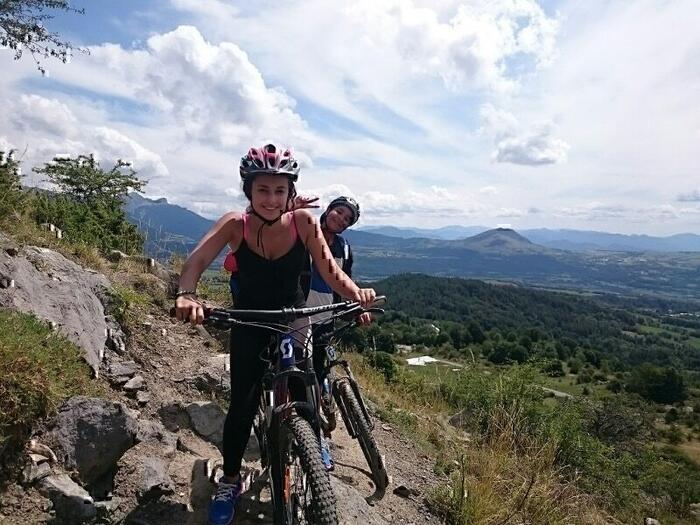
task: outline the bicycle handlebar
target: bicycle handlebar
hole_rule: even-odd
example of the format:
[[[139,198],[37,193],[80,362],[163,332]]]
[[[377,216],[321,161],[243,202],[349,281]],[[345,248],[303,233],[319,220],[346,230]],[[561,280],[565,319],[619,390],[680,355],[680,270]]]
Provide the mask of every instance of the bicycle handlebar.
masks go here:
[[[314,307],[292,308],[286,308],[275,310],[242,310],[203,307],[204,311],[204,318],[214,320],[271,322],[283,320],[287,320],[291,321],[299,318],[327,312],[336,312],[342,310],[347,310],[343,314],[358,310],[366,311],[357,301],[345,301],[344,302]],[[378,307],[386,302],[386,296],[378,296],[367,311]],[[176,307],[170,308],[170,317],[176,317]]]

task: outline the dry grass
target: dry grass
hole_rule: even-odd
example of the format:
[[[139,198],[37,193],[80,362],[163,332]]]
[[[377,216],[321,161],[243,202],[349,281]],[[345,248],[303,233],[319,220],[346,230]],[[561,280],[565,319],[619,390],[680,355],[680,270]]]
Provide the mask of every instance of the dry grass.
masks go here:
[[[436,458],[435,471],[449,474],[449,481],[431,490],[427,498],[429,504],[447,523],[457,525],[493,525],[522,524],[543,525],[616,524],[620,523],[599,509],[592,497],[581,492],[572,481],[566,479],[556,462],[557,446],[551,442],[539,443],[523,434],[524,414],[518,405],[495,411],[491,417],[489,437],[483,442],[445,423],[452,409],[433,387],[420,388],[421,382],[386,383],[382,374],[365,363],[359,354],[346,353],[353,371],[369,398],[378,405],[380,414]]]

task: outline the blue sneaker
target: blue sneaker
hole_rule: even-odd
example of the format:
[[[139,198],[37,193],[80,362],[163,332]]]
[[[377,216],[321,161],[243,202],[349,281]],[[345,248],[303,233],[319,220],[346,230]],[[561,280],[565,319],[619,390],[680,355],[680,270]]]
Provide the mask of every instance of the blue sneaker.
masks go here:
[[[332,458],[329,445],[329,441],[325,437],[321,437],[321,453],[322,461],[327,472],[331,472],[330,471],[334,470],[334,462]]]
[[[241,494],[241,481],[233,483],[218,482],[214,496],[209,507],[209,525],[229,525],[233,519],[235,511],[235,506]]]

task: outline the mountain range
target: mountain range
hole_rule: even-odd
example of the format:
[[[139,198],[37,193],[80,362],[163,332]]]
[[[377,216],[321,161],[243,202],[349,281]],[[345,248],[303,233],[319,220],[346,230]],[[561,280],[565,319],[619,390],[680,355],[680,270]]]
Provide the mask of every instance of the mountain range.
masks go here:
[[[683,252],[610,250],[597,245],[595,249],[568,250],[537,242],[511,229],[503,228],[488,230],[462,238],[446,239],[426,236],[408,237],[404,230],[393,227],[389,230],[348,230],[345,234],[355,253],[354,276],[361,279],[374,280],[400,273],[421,273],[438,276],[463,277],[558,289],[581,289],[626,295],[645,294],[700,300],[700,253],[689,251]],[[171,253],[188,253],[214,222],[184,208],[170,204],[164,199],[152,200],[133,194],[125,205],[127,216],[147,236],[146,251],[156,257],[166,259]],[[598,232],[580,232],[573,230],[530,230],[563,242],[556,232],[574,232],[567,242],[582,245]],[[456,235],[462,227],[456,226],[441,230],[441,235]],[[643,236],[621,236],[619,241],[635,239],[671,239]],[[690,241],[699,236],[687,234]],[[433,230],[413,230],[423,233]]]
[[[648,251],[667,252],[692,251],[700,251],[700,235],[689,233],[684,233],[663,237],[633,234],[630,235],[604,232],[566,229],[553,229],[542,228],[518,230],[520,234],[532,242],[552,248],[575,251],[603,250],[644,252]],[[388,236],[406,238],[420,237],[437,239],[452,240],[470,237],[488,230],[486,226],[463,226],[454,225],[431,229],[389,226],[367,226],[361,230]]]

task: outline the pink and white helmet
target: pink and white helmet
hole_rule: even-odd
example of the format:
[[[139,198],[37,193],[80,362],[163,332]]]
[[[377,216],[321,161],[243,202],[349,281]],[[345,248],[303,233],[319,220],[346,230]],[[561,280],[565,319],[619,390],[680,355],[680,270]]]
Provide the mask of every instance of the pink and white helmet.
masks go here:
[[[293,183],[297,181],[300,168],[298,161],[294,157],[293,151],[290,149],[281,150],[273,144],[267,144],[259,148],[251,147],[247,154],[241,158],[239,171],[241,178],[245,181],[248,177],[259,174],[285,175],[289,177]]]

